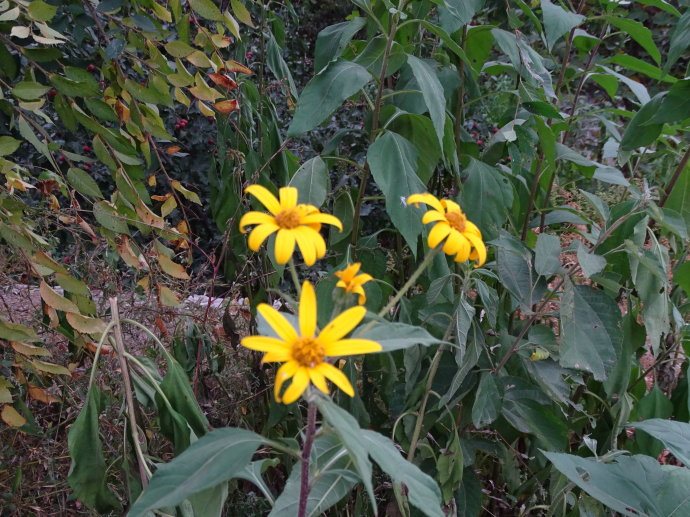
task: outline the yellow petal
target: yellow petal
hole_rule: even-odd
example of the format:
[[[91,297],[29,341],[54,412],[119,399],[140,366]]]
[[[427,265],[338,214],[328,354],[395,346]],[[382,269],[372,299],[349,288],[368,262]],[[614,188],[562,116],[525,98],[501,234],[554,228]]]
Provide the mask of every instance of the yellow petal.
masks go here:
[[[322,258],[326,253],[326,244],[321,234],[317,231],[313,231],[310,229],[310,233],[312,234],[312,238],[315,249],[316,257],[318,259]]]
[[[303,283],[299,306],[299,317],[300,333],[302,337],[313,337],[316,329],[317,309],[315,292],[310,282],[306,281]]]
[[[275,224],[267,224],[261,224],[253,229],[249,235],[248,244],[249,248],[254,251],[258,251],[258,250],[265,239],[280,228]]]
[[[360,295],[358,297],[358,303],[363,306],[366,302],[366,296],[365,292],[361,286],[362,285],[357,285],[352,289],[352,293]]]
[[[290,360],[292,356],[291,355],[291,351],[287,351],[283,352],[269,352],[265,354],[262,358],[261,363],[275,362],[285,362]]]
[[[348,378],[336,367],[328,363],[322,363],[315,368],[321,373],[330,380],[339,388],[352,398],[354,395],[354,390]]]
[[[481,232],[477,226],[473,223],[470,221],[466,221],[465,226],[465,232],[473,233],[474,234],[481,239],[482,237]]]
[[[321,391],[326,394],[329,394],[329,389],[327,384],[324,375],[314,368],[310,368],[308,371],[312,383]]]
[[[422,223],[425,224],[432,222],[445,220],[445,215],[442,213],[435,210],[429,210],[422,216]]]
[[[260,224],[276,224],[274,217],[268,214],[261,212],[251,211],[243,215],[239,223],[240,232],[244,233],[244,227],[249,225]]]
[[[290,404],[299,398],[308,386],[310,378],[308,369],[304,367],[300,367],[295,373],[293,377],[290,385],[286,390],[283,396],[283,403]]]
[[[298,337],[295,330],[285,317],[268,304],[263,303],[258,305],[257,310],[279,337],[288,343],[294,342]]]
[[[332,357],[363,354],[381,351],[383,347],[378,343],[372,340],[360,339],[343,339],[330,344],[324,347],[325,355]]]
[[[279,189],[280,205],[283,210],[294,208],[297,204],[298,198],[298,190],[294,187],[283,187]]]
[[[319,341],[325,346],[337,341],[347,334],[358,325],[366,313],[365,307],[353,307],[343,312],[328,324],[321,332],[318,337]]]
[[[340,280],[336,283],[336,287],[340,287],[344,289],[347,289],[349,282],[346,282],[342,280]]]
[[[307,227],[297,227],[293,230],[296,242],[301,252],[307,266],[311,266],[315,263],[317,258],[316,253],[316,247],[314,241],[313,232]]]
[[[459,235],[460,238],[459,243],[457,254],[454,260],[456,262],[464,262],[468,260],[470,254],[471,248],[470,244],[465,237],[465,235]]]
[[[325,224],[329,224],[337,227],[342,233],[342,224],[340,220],[336,217],[332,215],[328,214],[320,213],[315,213],[306,216],[302,218],[302,222],[305,224],[321,223]]]
[[[449,255],[453,255],[456,254],[462,245],[461,240],[460,233],[456,230],[451,230],[445,243],[443,247],[443,252]]]
[[[281,402],[280,392],[283,385],[285,381],[292,377],[299,368],[299,364],[293,360],[282,365],[278,370],[276,374],[274,389],[274,396],[277,402]]]
[[[256,184],[255,185],[251,185],[245,188],[245,193],[251,194],[269,210],[273,215],[277,215],[281,210],[280,204],[274,195],[266,188],[260,185]]]
[[[290,350],[290,346],[285,342],[275,338],[264,336],[249,336],[241,339],[241,345],[252,350],[263,352],[281,352]]]
[[[471,243],[475,250],[477,254],[477,263],[474,267],[479,267],[483,265],[486,261],[487,252],[485,245],[481,239],[472,234],[468,233],[464,235]]]
[[[443,199],[442,201],[441,199],[441,204],[446,208],[446,212],[458,212],[462,213],[462,211],[460,207],[456,202],[449,199]]]
[[[275,242],[275,257],[278,264],[284,264],[288,262],[294,252],[295,240],[295,236],[292,230],[281,229],[277,234]]]
[[[438,222],[432,229],[429,234],[428,243],[430,248],[434,248],[450,233],[451,229],[447,222]]]
[[[362,285],[365,283],[373,280],[373,278],[371,275],[364,273],[361,274],[356,276],[353,280],[353,282],[357,283],[358,285]]]
[[[410,195],[407,199],[407,204],[415,204],[416,207],[421,202],[426,204],[443,213],[444,211],[443,207],[440,201],[436,197],[429,193],[422,193],[420,194],[416,194]]]

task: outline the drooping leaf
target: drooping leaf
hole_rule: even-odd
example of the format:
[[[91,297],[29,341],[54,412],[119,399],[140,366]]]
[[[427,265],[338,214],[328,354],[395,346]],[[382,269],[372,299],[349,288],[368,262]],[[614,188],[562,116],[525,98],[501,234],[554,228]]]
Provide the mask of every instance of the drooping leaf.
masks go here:
[[[72,167],[68,169],[66,178],[70,185],[78,192],[84,195],[99,199],[103,199],[104,197],[96,181],[85,171],[79,168]]]
[[[369,329],[362,333],[356,330],[354,334],[355,338],[368,339],[378,342],[382,347],[382,352],[390,352],[407,348],[417,345],[429,346],[435,344],[441,344],[443,341],[433,336],[424,328],[403,323],[382,321],[377,321]],[[364,328],[369,324],[364,324]]]
[[[561,265],[560,258],[561,249],[559,236],[543,233],[538,236],[535,248],[535,260],[534,264],[535,270],[539,275],[546,276],[558,274],[562,273],[563,269]]]
[[[605,18],[611,25],[626,33],[646,50],[656,63],[660,65],[661,59],[661,54],[654,42],[651,30],[646,27],[641,23],[630,18],[626,18],[613,15],[610,15]]]
[[[690,424],[686,423],[659,418],[652,418],[637,422],[631,422],[626,426],[632,426],[637,430],[641,430],[657,439],[661,441],[668,450],[682,463],[686,465],[690,465]]]
[[[502,402],[502,398],[499,392],[494,379],[494,375],[490,372],[486,372],[482,374],[477,390],[474,403],[472,407],[472,421],[475,427],[479,429],[493,422],[499,415]]]
[[[622,337],[620,311],[614,300],[608,297],[604,292],[585,285],[574,286],[567,281],[561,301],[561,351],[560,364],[565,367],[591,372],[596,380],[605,380],[620,356]]]
[[[561,37],[572,29],[580,25],[587,17],[567,11],[558,5],[554,4],[548,0],[542,0],[540,4],[543,12],[546,41],[548,50],[552,50],[554,44]]]
[[[513,189],[509,180],[493,167],[481,161],[471,159],[470,165],[466,170],[467,180],[463,183],[463,187],[460,204],[468,219],[477,225],[485,239],[490,239],[497,235],[497,231],[501,228],[507,217],[513,202]]]
[[[204,18],[215,21],[222,21],[224,18],[222,14],[218,8],[212,0],[189,0],[189,4],[192,9]]]
[[[254,432],[233,428],[221,428],[206,434],[169,463],[160,465],[146,488],[131,508],[128,517],[144,517],[149,511],[163,507],[175,506],[190,496],[236,477],[249,463],[256,450],[265,440]]]
[[[425,192],[426,188],[419,178],[416,173],[417,151],[411,143],[401,136],[391,132],[386,132],[369,147],[367,154],[367,158],[374,180],[385,196],[386,210],[393,223],[408,244],[412,252],[416,257],[417,245],[417,239],[422,232],[421,220],[423,213],[422,209],[406,205],[406,198],[412,194]]]
[[[445,118],[445,100],[443,87],[440,82],[434,69],[426,62],[408,53],[407,58],[407,62],[410,67],[419,87],[428,110],[440,145],[443,146],[443,141]]]
[[[92,385],[85,405],[71,427],[68,433],[68,445],[70,456],[72,460],[67,480],[77,498],[83,502],[89,507],[101,513],[106,513],[112,511],[118,512],[121,508],[118,500],[106,485],[106,466],[99,431],[99,415],[102,409],[100,395],[96,387]]]
[[[363,28],[366,24],[366,18],[356,17],[348,21],[332,25],[324,29],[318,34],[315,46],[314,69],[316,73],[320,72],[328,63],[340,57],[348,44],[357,32]]]
[[[668,71],[685,52],[690,46],[690,10],[686,10],[679,20],[677,22],[671,34],[670,41],[670,46],[664,70]]]

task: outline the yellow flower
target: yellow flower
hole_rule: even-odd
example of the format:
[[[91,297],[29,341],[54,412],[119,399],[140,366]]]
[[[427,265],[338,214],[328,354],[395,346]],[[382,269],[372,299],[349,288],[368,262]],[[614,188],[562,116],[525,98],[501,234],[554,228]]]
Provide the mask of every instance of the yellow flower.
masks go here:
[[[425,213],[422,219],[423,224],[436,222],[429,234],[428,241],[429,247],[434,248],[444,240],[443,252],[449,255],[455,255],[455,262],[464,262],[469,259],[477,261],[475,268],[483,265],[486,260],[486,248],[480,231],[477,226],[468,220],[458,204],[452,200],[444,199],[440,200],[431,194],[427,193],[415,194],[408,197],[407,204],[412,203],[416,206],[421,202],[433,207]]]
[[[253,251],[257,251],[263,242],[273,233],[277,232],[275,243],[275,257],[278,264],[286,264],[294,252],[295,244],[299,247],[306,264],[310,266],[325,255],[326,249],[325,241],[319,232],[321,228],[321,223],[334,225],[342,231],[342,225],[339,219],[332,215],[321,213],[316,206],[305,204],[298,204],[298,190],[293,187],[283,187],[279,189],[279,200],[265,187],[258,185],[250,185],[244,192],[251,194],[264,205],[271,214],[255,211],[247,212],[241,219],[239,224],[241,232],[245,232],[244,227],[250,225],[258,225],[249,234],[248,245]]]
[[[284,316],[267,304],[260,304],[257,309],[259,313],[273,329],[279,337],[251,336],[241,339],[241,344],[249,349],[265,352],[262,362],[285,362],[277,371],[274,394],[277,401],[289,404],[298,399],[306,389],[310,382],[323,393],[330,393],[325,378],[330,380],[350,397],[354,396],[354,390],[347,377],[337,368],[326,361],[327,357],[335,357],[381,351],[381,345],[373,341],[364,339],[343,339],[363,318],[367,310],[362,307],[354,307],[343,312],[333,320],[317,335],[316,330],[317,309],[315,293],[311,283],[304,281],[299,306],[299,330],[295,329]],[[289,379],[293,380],[281,399],[280,393],[284,382]]]
[[[362,263],[355,263],[348,266],[344,270],[335,272],[335,274],[340,280],[337,282],[336,287],[341,287],[348,293],[358,294],[358,304],[363,305],[366,301],[366,296],[362,286],[366,282],[373,280],[372,276],[366,273],[358,274],[361,264]]]

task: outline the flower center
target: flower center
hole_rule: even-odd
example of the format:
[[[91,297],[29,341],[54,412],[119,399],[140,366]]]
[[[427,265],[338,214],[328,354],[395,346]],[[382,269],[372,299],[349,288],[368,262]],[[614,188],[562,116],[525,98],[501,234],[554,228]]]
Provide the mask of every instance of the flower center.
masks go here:
[[[315,339],[310,337],[300,337],[292,344],[292,356],[294,360],[302,366],[312,368],[324,362],[325,354],[323,346]]]
[[[461,212],[453,211],[445,214],[446,219],[452,228],[456,230],[461,233],[465,231],[467,218]]]
[[[280,211],[275,217],[276,222],[281,228],[286,229],[293,229],[299,226],[301,221],[302,215],[299,210],[295,208],[291,208]]]

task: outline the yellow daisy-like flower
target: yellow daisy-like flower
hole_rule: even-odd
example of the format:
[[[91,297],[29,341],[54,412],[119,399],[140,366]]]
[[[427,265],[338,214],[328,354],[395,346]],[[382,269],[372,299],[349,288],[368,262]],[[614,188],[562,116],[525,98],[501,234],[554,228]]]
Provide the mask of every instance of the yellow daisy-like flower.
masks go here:
[[[348,379],[338,368],[327,362],[326,358],[375,352],[382,350],[381,344],[365,339],[341,339],[360,323],[367,310],[362,307],[354,307],[343,312],[322,329],[320,333],[316,333],[317,310],[315,293],[311,284],[306,280],[302,287],[298,313],[299,329],[295,329],[284,316],[267,304],[260,304],[257,309],[259,313],[273,329],[279,337],[251,336],[241,339],[241,344],[250,349],[266,353],[261,362],[284,362],[277,372],[274,390],[276,401],[289,404],[297,400],[311,383],[324,393],[330,393],[325,379],[330,380],[350,397],[354,396],[354,390]],[[281,399],[281,388],[288,379],[293,379]]]
[[[435,248],[445,239],[443,250],[447,255],[455,255],[455,262],[464,262],[469,259],[476,261],[475,267],[479,267],[486,262],[486,248],[480,231],[475,224],[469,221],[457,203],[448,199],[439,199],[428,193],[410,195],[407,200],[408,204],[413,203],[416,207],[421,202],[433,207],[425,213],[422,219],[423,224],[434,222],[436,223],[431,230],[428,237],[428,247]]]
[[[340,220],[332,215],[321,213],[316,206],[305,204],[298,204],[298,190],[293,187],[280,187],[278,200],[268,189],[260,185],[251,185],[244,190],[252,195],[263,204],[270,213],[252,211],[244,214],[239,223],[240,231],[244,233],[246,226],[257,225],[249,234],[248,245],[254,251],[258,251],[262,243],[272,234],[276,232],[275,249],[275,257],[278,264],[286,264],[293,254],[296,243],[299,248],[307,265],[311,266],[326,254],[326,243],[319,232],[322,223],[336,226],[342,232],[342,224]]]
[[[373,280],[372,276],[366,273],[358,274],[362,263],[355,263],[347,266],[344,270],[335,272],[335,274],[339,279],[335,287],[341,287],[348,293],[358,294],[358,304],[363,305],[366,301],[366,296],[362,286],[366,282]]]

